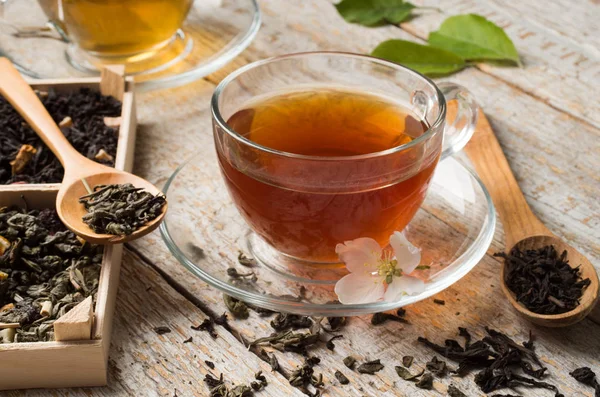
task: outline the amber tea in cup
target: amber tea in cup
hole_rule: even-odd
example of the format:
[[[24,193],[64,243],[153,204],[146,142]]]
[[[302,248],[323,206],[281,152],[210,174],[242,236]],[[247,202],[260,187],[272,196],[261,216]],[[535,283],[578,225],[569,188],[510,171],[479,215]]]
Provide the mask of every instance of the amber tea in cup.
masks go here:
[[[303,264],[336,264],[338,260],[335,250],[336,244],[362,237],[371,237],[385,247],[392,232],[403,230],[414,216],[425,199],[428,186],[440,157],[451,154],[465,144],[472,132],[476,115],[476,107],[465,90],[452,84],[441,86],[449,97],[459,101],[459,116],[447,129],[447,142],[443,143],[445,116],[445,103],[442,91],[429,80],[415,72],[397,65],[370,57],[338,53],[306,53],[285,56],[255,63],[233,73],[217,87],[212,104],[215,142],[219,161],[227,188],[237,208],[255,234],[249,237],[249,249],[258,260],[264,262],[294,261]]]
[[[193,0],[37,0],[50,19],[64,31],[78,51],[83,51],[89,57],[110,62],[125,62],[129,58],[151,56],[154,52],[170,43],[189,12]],[[78,56],[73,47],[70,51],[70,56]]]
[[[231,194],[236,204],[252,227],[270,244],[282,252],[295,257],[321,262],[335,261],[335,244],[360,236],[369,236],[383,244],[395,230],[402,230],[414,215],[425,197],[426,188],[437,162],[437,156],[431,156],[429,161],[405,179],[379,188],[345,192],[321,192],[273,185],[259,181],[222,161],[221,165]],[[260,145],[276,150],[294,154],[324,157],[346,157],[380,152],[408,143],[425,132],[429,128],[405,107],[387,98],[360,92],[323,88],[286,92],[252,102],[229,118],[228,125],[242,136]],[[281,161],[271,170],[281,178],[296,172],[294,162]],[[353,167],[342,160],[338,167]],[[315,178],[325,177],[317,168]],[[386,172],[384,168],[372,172]]]

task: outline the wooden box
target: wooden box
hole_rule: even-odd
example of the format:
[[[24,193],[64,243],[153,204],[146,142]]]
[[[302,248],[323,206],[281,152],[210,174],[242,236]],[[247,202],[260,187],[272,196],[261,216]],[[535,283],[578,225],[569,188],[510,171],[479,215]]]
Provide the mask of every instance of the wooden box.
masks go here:
[[[123,245],[105,246],[96,302],[94,309],[91,339],[71,342],[0,343],[0,390],[27,388],[93,386],[99,386],[107,384],[107,365],[113,315],[118,284]],[[58,80],[39,80],[30,85],[35,89],[45,91],[52,89],[58,92],[69,92],[85,87],[100,91],[105,95],[111,95],[122,101],[122,117],[115,160],[115,168],[128,171],[132,170],[136,128],[135,106],[132,81],[124,79],[120,70],[114,68],[103,72],[101,78],[70,79]],[[23,196],[30,208],[54,208],[59,184],[16,184],[14,185],[0,185],[0,206],[16,205],[23,206]]]

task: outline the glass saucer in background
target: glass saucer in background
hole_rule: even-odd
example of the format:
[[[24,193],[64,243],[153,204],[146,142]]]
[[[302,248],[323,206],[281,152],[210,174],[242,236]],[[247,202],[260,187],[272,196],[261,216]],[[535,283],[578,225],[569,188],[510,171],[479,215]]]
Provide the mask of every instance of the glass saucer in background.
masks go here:
[[[136,82],[136,91],[143,91],[178,86],[197,80],[220,69],[243,51],[251,42],[260,28],[260,12],[256,0],[200,0],[194,2],[185,22],[164,54],[158,54],[157,57],[163,57],[169,61],[152,63],[146,71],[130,71]],[[85,63],[80,54],[55,31],[47,27],[47,18],[36,0],[14,0],[2,5],[3,0],[0,0],[0,7],[4,8],[0,16],[0,56],[5,56],[12,60],[21,71],[30,77],[39,78],[88,77],[98,73],[93,70],[93,66]],[[172,51],[177,51],[177,55],[173,57]]]
[[[169,204],[169,210],[161,227],[161,234],[171,252],[185,267],[202,280],[227,294],[255,305],[273,310],[307,315],[344,316],[372,313],[393,309],[413,303],[434,295],[456,282],[470,271],[484,256],[492,240],[496,219],[494,207],[486,190],[474,173],[451,157],[439,164],[424,204],[407,228],[407,239],[422,250],[422,265],[430,266],[429,270],[420,271],[419,276],[426,281],[426,288],[420,295],[406,296],[394,302],[378,302],[356,305],[343,305],[335,302],[337,297],[334,291],[335,282],[348,273],[345,268],[287,268],[272,266],[273,261],[268,252],[260,252],[267,259],[251,268],[240,265],[237,258],[240,251],[247,255],[256,250],[255,245],[260,243],[260,238],[252,233],[230,199],[218,168],[218,163],[213,147],[204,147],[200,152],[177,169],[164,187]],[[240,273],[255,272],[257,280],[231,278],[227,272],[232,267]]]

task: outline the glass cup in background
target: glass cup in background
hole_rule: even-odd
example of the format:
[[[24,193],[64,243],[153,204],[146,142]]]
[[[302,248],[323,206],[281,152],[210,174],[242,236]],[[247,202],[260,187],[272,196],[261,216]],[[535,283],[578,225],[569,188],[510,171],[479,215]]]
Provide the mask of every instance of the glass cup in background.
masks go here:
[[[72,65],[82,70],[96,70],[106,64],[126,64],[127,74],[160,70],[176,61],[190,51],[193,42],[180,29],[192,5],[193,0],[37,0],[51,22],[71,43],[68,48],[67,55]]]
[[[335,244],[361,237],[372,237],[384,246],[393,232],[405,228],[417,211],[425,198],[428,186],[438,161],[460,150],[471,138],[477,119],[477,106],[467,90],[451,83],[436,84],[416,72],[396,64],[367,56],[344,53],[314,52],[287,55],[253,63],[233,72],[217,86],[211,102],[215,145],[223,176],[233,201],[254,233],[248,235],[248,249],[255,258],[270,267],[283,270],[293,266],[340,267],[335,250]],[[393,100],[431,127],[409,143],[379,152],[353,156],[324,157],[302,155],[278,151],[252,142],[227,124],[227,120],[256,98],[287,91],[308,90],[312,87],[337,89],[384,96]],[[458,100],[458,112],[452,123],[446,124],[446,101]]]

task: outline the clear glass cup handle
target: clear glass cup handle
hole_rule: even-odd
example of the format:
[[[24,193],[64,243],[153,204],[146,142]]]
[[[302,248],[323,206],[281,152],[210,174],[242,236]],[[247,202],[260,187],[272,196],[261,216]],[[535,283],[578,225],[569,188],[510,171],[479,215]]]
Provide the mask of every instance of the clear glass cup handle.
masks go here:
[[[438,84],[438,87],[443,94],[447,103],[452,100],[456,100],[458,105],[455,117],[451,124],[446,124],[444,132],[443,145],[441,160],[446,158],[461,150],[468,142],[472,136],[477,123],[479,107],[474,99],[473,95],[465,88],[457,84],[445,82]]]

